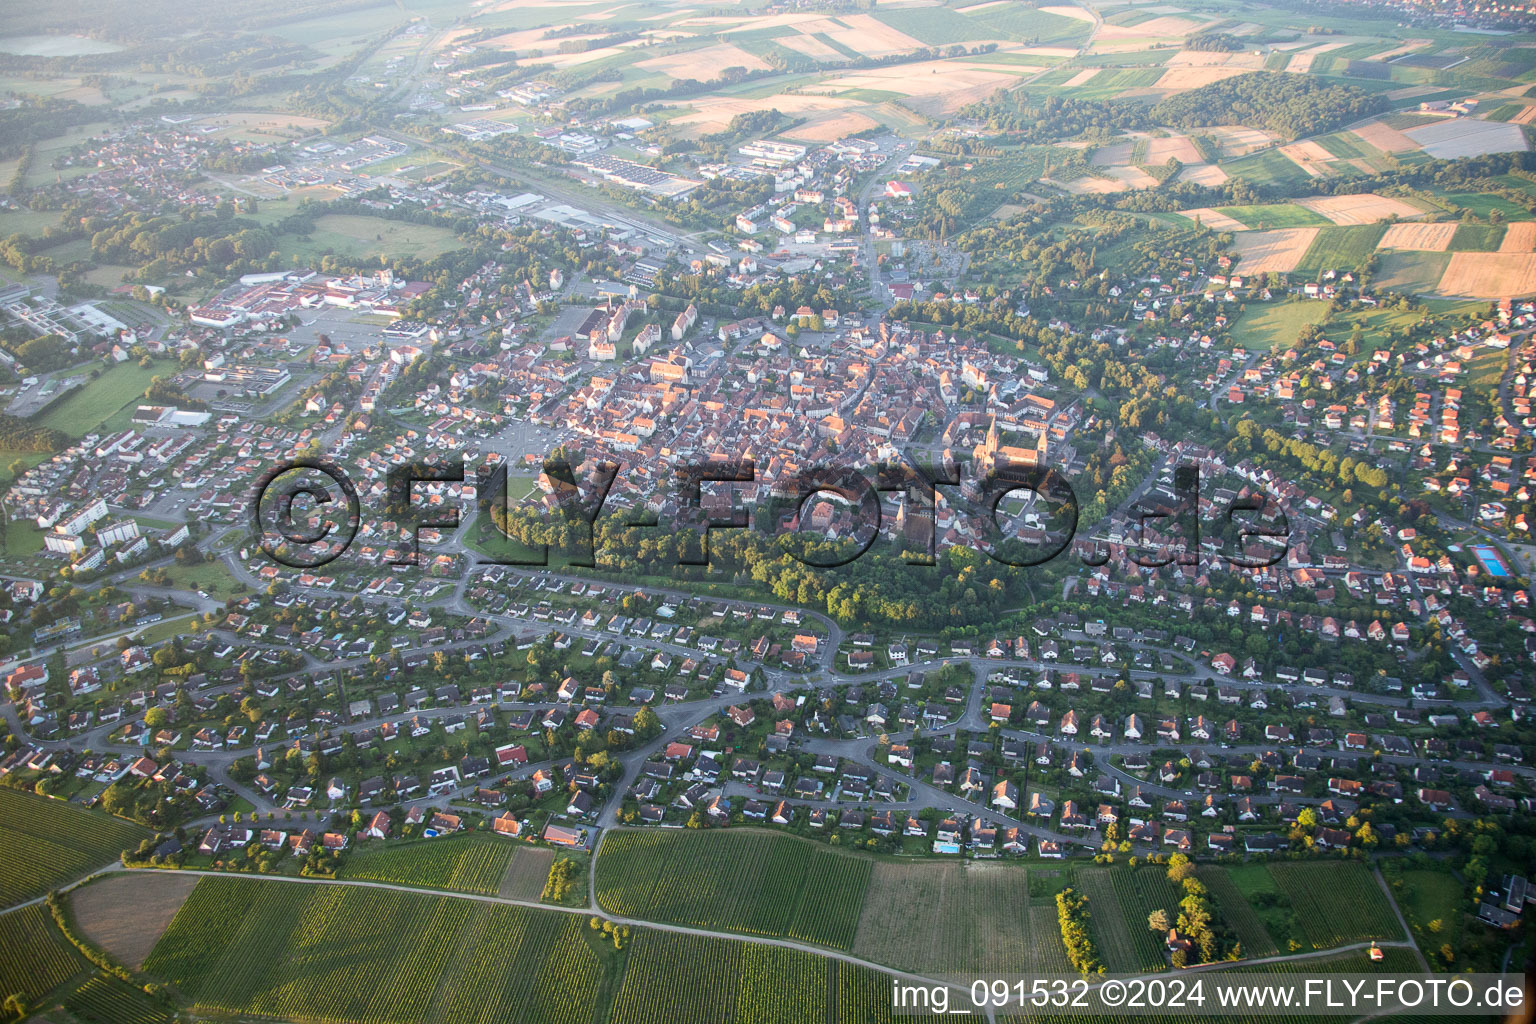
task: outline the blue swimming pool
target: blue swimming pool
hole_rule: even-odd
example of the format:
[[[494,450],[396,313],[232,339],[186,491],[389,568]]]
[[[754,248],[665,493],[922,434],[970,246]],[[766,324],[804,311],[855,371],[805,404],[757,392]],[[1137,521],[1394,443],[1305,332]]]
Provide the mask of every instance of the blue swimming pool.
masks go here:
[[[1497,550],[1490,545],[1475,545],[1470,548],[1486,572],[1495,577],[1507,577],[1511,575],[1510,571]]]

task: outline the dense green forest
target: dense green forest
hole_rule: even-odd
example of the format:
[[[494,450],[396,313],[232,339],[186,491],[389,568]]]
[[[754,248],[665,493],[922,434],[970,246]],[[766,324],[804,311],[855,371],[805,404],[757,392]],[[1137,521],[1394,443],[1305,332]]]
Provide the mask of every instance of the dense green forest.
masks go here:
[[[1154,124],[1186,129],[1235,124],[1264,128],[1289,139],[1334,130],[1348,123],[1385,110],[1388,102],[1381,96],[1370,94],[1352,86],[1326,83],[1312,76],[1256,72],[1206,85],[1162,100],[1149,111]]]

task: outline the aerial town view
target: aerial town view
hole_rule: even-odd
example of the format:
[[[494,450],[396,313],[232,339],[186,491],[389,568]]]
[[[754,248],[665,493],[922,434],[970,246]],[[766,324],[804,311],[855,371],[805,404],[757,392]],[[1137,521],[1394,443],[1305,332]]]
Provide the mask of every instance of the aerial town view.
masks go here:
[[[954,1014],[993,1024],[1196,1022],[1529,1020],[1536,891],[1536,7],[1516,0],[540,0],[9,0],[0,25],[0,1024],[867,1024]]]

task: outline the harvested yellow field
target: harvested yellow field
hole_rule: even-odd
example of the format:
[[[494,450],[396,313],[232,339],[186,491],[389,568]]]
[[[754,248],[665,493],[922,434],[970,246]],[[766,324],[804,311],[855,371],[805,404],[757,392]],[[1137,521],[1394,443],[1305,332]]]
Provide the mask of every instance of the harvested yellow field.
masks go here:
[[[1412,152],[1419,148],[1418,143],[1400,131],[1377,121],[1373,121],[1352,130],[1352,133],[1368,144],[1386,153]]]
[[[1218,165],[1198,163],[1186,165],[1179,175],[1178,180],[1208,186],[1220,185],[1228,180],[1228,175]]]
[[[969,14],[984,10],[990,9],[1009,4],[1012,0],[986,0],[986,2],[978,3],[963,7],[957,9],[957,13]]]
[[[828,33],[836,42],[866,57],[878,57],[901,53],[905,53],[924,48],[925,44],[889,26],[868,14],[842,16],[840,20],[844,28]]]
[[[1248,72],[1244,68],[1223,67],[1202,67],[1172,68],[1166,71],[1155,84],[1156,88],[1166,90],[1185,90],[1197,88]]]
[[[1327,175],[1327,164],[1334,159],[1333,155],[1317,143],[1308,141],[1290,144],[1280,147],[1280,152],[1291,160],[1312,177],[1322,177]]]
[[[866,89],[901,93],[909,98],[909,105],[924,113],[948,113],[968,103],[987,98],[998,89],[1017,81],[1020,76],[1040,69],[1027,66],[1011,66],[1006,70],[999,66],[965,61],[931,61],[861,71],[828,80],[822,86],[839,90]]]
[[[1495,253],[1459,252],[1453,254],[1438,286],[1441,295],[1488,299],[1536,295],[1536,253]]]
[[[784,137],[807,142],[827,143],[875,127],[879,122],[864,114],[850,111],[814,118],[791,130],[781,133]]]
[[[835,60],[842,59],[842,54],[822,41],[810,35],[798,34],[790,36],[777,38],[775,42],[779,43],[817,60]]]
[[[755,98],[713,96],[673,105],[690,109],[670,123],[678,125],[698,125],[710,130],[724,129],[737,114],[775,109],[789,116],[813,115],[830,111],[840,113],[856,105],[854,101],[837,97],[808,94],[780,94]]]
[[[1237,232],[1245,231],[1246,227],[1242,222],[1211,208],[1198,208],[1182,211],[1181,215],[1192,220],[1198,219],[1202,225],[1220,232],[1230,231]]]
[[[1422,216],[1421,210],[1403,201],[1370,193],[1360,195],[1320,196],[1296,200],[1296,204],[1319,214],[1340,225],[1357,225],[1374,223],[1395,216],[1399,218],[1412,218]]]
[[[524,57],[517,62],[521,65],[545,65],[559,69],[577,66],[628,52],[624,46],[611,46],[570,54],[552,54],[534,57]]]
[[[1100,27],[1097,39],[1164,37],[1183,39],[1198,30],[1203,23],[1192,19],[1165,15],[1131,26],[1119,26],[1106,23]]]
[[[1069,79],[1063,83],[1063,87],[1075,87],[1085,85],[1095,77],[1101,69],[1086,69],[1076,73]]]
[[[1264,57],[1246,52],[1234,53],[1215,51],[1182,50],[1165,63],[1165,67],[1171,68],[1182,67],[1241,67],[1247,69],[1256,69],[1263,67]]]
[[[1378,249],[1388,249],[1439,252],[1444,251],[1451,242],[1457,227],[1455,222],[1434,223],[1400,223],[1389,226],[1378,245]]]
[[[1289,272],[1295,269],[1320,231],[1318,227],[1239,232],[1236,236],[1231,251],[1239,258],[1238,269],[1249,274],[1267,272]]]
[[[648,59],[638,62],[639,67],[660,71],[676,79],[688,78],[703,81],[719,78],[722,71],[730,67],[741,67],[751,71],[768,70],[770,66],[754,55],[730,43],[721,43],[713,46]]]
[[[1516,222],[1508,224],[1506,231],[1499,248],[1499,253],[1527,253],[1536,250],[1536,222]]]
[[[1165,138],[1153,138],[1148,140],[1148,145],[1146,163],[1153,165],[1163,165],[1171,158],[1187,165],[1201,162],[1202,158],[1198,150],[1187,136],[1175,135]]]
[[[1043,12],[1052,14],[1085,22],[1092,25],[1095,20],[1092,14],[1082,8],[1075,6],[1065,5],[1067,6],[1046,6],[1038,8]]]
[[[1514,123],[1522,125],[1530,125],[1536,118],[1536,105],[1528,105],[1510,120]]]
[[[1311,52],[1304,52],[1292,55],[1284,68],[1286,72],[1301,74],[1309,72],[1315,55]]]

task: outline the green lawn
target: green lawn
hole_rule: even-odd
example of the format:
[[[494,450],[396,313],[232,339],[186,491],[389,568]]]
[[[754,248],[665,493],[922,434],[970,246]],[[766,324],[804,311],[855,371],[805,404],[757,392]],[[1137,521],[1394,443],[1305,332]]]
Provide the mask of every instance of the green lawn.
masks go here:
[[[38,422],[43,426],[58,429],[73,437],[78,437],[93,431],[126,407],[139,404],[143,399],[143,394],[154,376],[169,376],[175,372],[178,364],[172,360],[159,360],[152,367],[144,368],[131,361],[118,364],[105,371],[95,380],[74,391],[45,413]]]
[[[1230,332],[1234,345],[1254,350],[1270,350],[1278,347],[1282,349],[1294,341],[1304,326],[1320,322],[1327,313],[1328,303],[1311,300],[1293,299],[1289,301],[1266,304],[1250,303],[1244,315],[1231,327]]]
[[[184,565],[173,562],[163,567],[172,580],[172,586],[178,589],[194,590],[204,590],[214,597],[226,596],[244,590],[243,586],[235,580],[222,560],[215,560],[193,565]]]
[[[326,251],[430,259],[464,245],[450,229],[434,225],[423,225],[353,214],[327,214],[315,220],[315,228],[305,239],[285,234],[277,243],[281,252],[308,255],[322,254]]]

